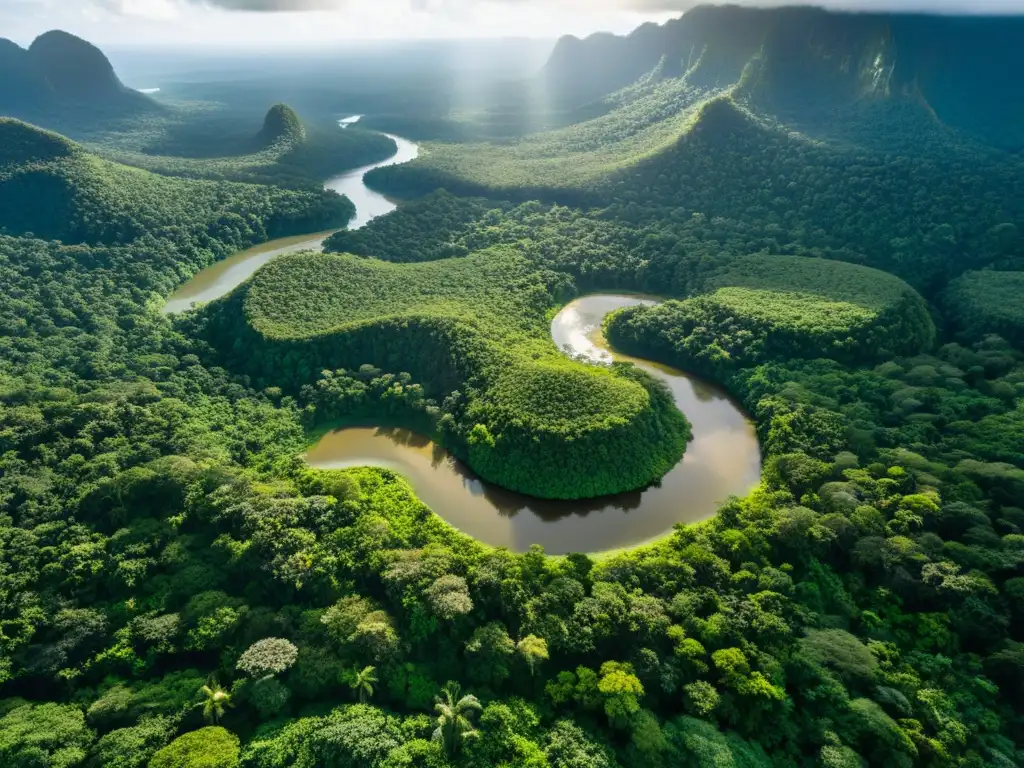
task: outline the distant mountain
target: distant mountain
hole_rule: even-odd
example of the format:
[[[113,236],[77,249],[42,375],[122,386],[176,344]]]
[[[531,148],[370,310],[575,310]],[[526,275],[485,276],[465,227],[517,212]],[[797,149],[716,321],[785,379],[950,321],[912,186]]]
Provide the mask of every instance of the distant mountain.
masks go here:
[[[100,49],[84,40],[62,31],[50,31],[38,37],[27,51],[37,69],[59,96],[73,99],[116,98],[130,91],[119,80],[110,62]]]
[[[298,144],[306,139],[306,130],[298,114],[290,107],[284,104],[277,104],[270,108],[264,120],[263,126],[257,138],[261,146],[271,146],[283,142]]]
[[[967,131],[983,141],[1010,148],[1024,147],[1024,78],[1019,77],[1019,54],[1024,35],[1024,18],[965,18],[899,14],[849,14],[804,7],[766,9],[732,6],[700,6],[662,25],[645,24],[627,36],[595,35],[582,40],[571,37],[560,39],[542,73],[551,97],[568,108],[603,98],[658,70],[662,78],[686,74],[689,82],[707,87],[740,86],[745,97],[770,110],[785,112],[836,108],[873,99],[900,100],[921,104],[942,122]]]
[[[153,102],[145,96],[124,86],[118,78],[110,62],[100,49],[88,42],[66,32],[52,31],[39,36],[27,50],[6,39],[0,39],[0,114],[19,116],[59,110],[70,107],[87,107],[123,111],[154,106]]]
[[[0,110],[10,105],[19,106],[39,102],[52,97],[52,90],[42,74],[35,69],[29,53],[10,40],[0,38]]]

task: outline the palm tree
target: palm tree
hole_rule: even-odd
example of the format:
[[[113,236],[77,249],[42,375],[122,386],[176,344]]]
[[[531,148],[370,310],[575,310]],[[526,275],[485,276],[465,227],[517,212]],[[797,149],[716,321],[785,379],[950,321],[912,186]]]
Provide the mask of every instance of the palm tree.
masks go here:
[[[215,679],[211,678],[200,690],[204,700],[200,703],[203,709],[203,714],[206,721],[215,724],[224,716],[226,709],[233,706],[230,693],[219,685]]]
[[[367,666],[361,671],[354,669],[348,685],[356,692],[360,703],[365,703],[367,699],[374,695],[374,685],[379,681],[375,674],[376,668],[373,666]]]
[[[432,740],[441,744],[446,754],[450,757],[456,756],[465,740],[478,737],[479,733],[473,726],[472,718],[483,708],[478,699],[472,695],[460,696],[460,688],[457,683],[449,682],[442,690],[440,695],[435,697],[435,710],[438,714],[437,727],[433,733]]]

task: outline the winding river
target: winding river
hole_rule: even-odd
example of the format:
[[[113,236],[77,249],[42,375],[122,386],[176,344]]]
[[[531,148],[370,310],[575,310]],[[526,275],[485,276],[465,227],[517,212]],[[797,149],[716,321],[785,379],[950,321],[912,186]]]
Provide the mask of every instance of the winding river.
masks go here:
[[[660,484],[644,490],[601,498],[576,501],[543,500],[509,491],[478,479],[467,466],[425,437],[401,428],[347,428],[325,435],[305,456],[313,467],[327,469],[369,465],[388,467],[407,477],[420,499],[454,527],[484,543],[521,552],[538,543],[550,554],[606,551],[642,544],[670,532],[676,523],[691,523],[710,518],[729,495],[746,495],[760,478],[760,450],[754,427],[742,410],[725,392],[682,371],[610,352],[601,332],[602,319],[612,310],[652,300],[626,295],[602,294],[583,297],[566,306],[554,319],[551,332],[557,347],[595,362],[606,363],[613,359],[633,362],[668,385],[678,406],[692,423],[693,438],[682,461],[661,479]]]
[[[692,523],[711,517],[729,495],[745,495],[759,482],[761,465],[760,449],[752,422],[724,391],[682,371],[613,353],[601,335],[602,318],[617,308],[654,301],[632,295],[604,294],[581,297],[567,306],[555,317],[550,331],[558,348],[600,364],[615,360],[631,361],[668,385],[678,406],[692,423],[693,437],[684,457],[655,487],[614,496],[576,501],[543,500],[510,491],[480,480],[468,467],[426,437],[402,428],[346,428],[325,435],[305,456],[313,467],[328,469],[370,465],[391,468],[407,478],[421,500],[454,527],[484,543],[521,552],[538,543],[550,554],[602,552],[638,545],[663,536],[677,523]],[[274,240],[235,255],[197,274],[170,297],[163,312],[176,313],[227,294],[274,257],[289,252],[320,249],[330,231]],[[365,173],[377,167],[406,162],[418,156],[418,146],[393,135],[399,151],[386,161],[354,170],[329,180],[325,186],[349,197],[358,211],[349,228],[358,228],[396,208],[395,204],[362,183]],[[357,121],[355,116],[339,122],[343,128]]]
[[[174,292],[163,307],[164,313],[172,314],[187,310],[195,304],[201,304],[223,296],[242,283],[270,260],[285,253],[309,250],[322,250],[324,240],[336,230],[280,239],[267,242],[236,254],[198,273]],[[355,169],[330,179],[325,184],[325,188],[347,196],[356,207],[356,214],[348,226],[349,230],[361,228],[373,219],[395,209],[396,205],[386,197],[372,190],[362,182],[366,173],[376,168],[408,162],[418,157],[418,146],[408,140],[389,134],[384,134],[396,142],[397,152],[384,161]],[[345,128],[358,121],[359,115],[339,120],[340,127]]]

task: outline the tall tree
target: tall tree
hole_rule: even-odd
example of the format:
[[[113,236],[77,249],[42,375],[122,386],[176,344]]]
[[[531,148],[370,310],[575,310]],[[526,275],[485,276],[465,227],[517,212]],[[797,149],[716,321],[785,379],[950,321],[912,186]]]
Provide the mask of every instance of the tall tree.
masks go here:
[[[455,757],[466,740],[478,737],[479,733],[474,727],[473,719],[482,709],[482,705],[474,695],[460,696],[461,692],[460,686],[454,682],[449,682],[435,699],[435,710],[438,714],[437,727],[433,733],[432,740],[441,744],[448,757]]]
[[[229,707],[233,706],[230,693],[219,685],[216,679],[211,678],[209,682],[200,689],[203,698],[201,702],[204,717],[208,723],[217,723],[223,717]]]
[[[377,668],[373,666],[366,666],[361,671],[357,669],[353,670],[349,684],[358,697],[360,703],[364,703],[374,695],[374,685],[379,681],[375,673]]]

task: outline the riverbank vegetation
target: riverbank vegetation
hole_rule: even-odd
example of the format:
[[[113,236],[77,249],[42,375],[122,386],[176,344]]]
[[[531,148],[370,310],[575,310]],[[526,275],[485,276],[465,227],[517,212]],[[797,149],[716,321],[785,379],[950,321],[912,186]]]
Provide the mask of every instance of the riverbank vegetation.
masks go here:
[[[728,261],[699,279],[707,293],[682,301],[672,301],[653,306],[631,306],[608,317],[604,330],[611,344],[624,352],[698,370],[721,380],[729,370],[777,359],[826,358],[851,362],[888,358],[930,348],[936,333],[923,298],[896,277],[872,269],[819,259],[779,256],[771,257],[746,257]]]
[[[510,203],[479,198],[462,198],[440,190],[419,199],[410,201],[391,215],[374,220],[370,226],[336,232],[323,243],[325,252],[346,253],[397,263],[428,261],[469,255],[475,249],[473,240],[467,236],[479,228],[503,223],[506,219],[501,215],[514,207]],[[496,239],[484,237],[476,241],[487,245]]]
[[[637,239],[637,232],[558,207],[493,205],[482,199],[461,200],[441,191],[351,233],[340,233],[326,242],[329,251],[350,247],[363,256],[376,245],[386,243],[379,258],[310,254],[278,259],[226,301],[210,307],[208,324],[197,331],[223,350],[218,361],[249,374],[263,386],[281,386],[294,393],[322,369],[352,368],[367,361],[385,370],[406,370],[447,408],[439,420],[438,437],[480,475],[503,486],[542,497],[581,498],[639,488],[662,476],[677,460],[689,433],[673,427],[672,401],[621,379],[607,378],[604,371],[560,359],[548,340],[550,312],[583,289],[623,289],[697,297],[655,308],[634,308],[622,317],[644,317],[632,327],[646,344],[685,347],[684,365],[721,379],[723,371],[780,358],[829,356],[851,362],[878,360],[928,349],[936,333],[924,300],[899,278],[869,268],[821,259],[763,255],[692,258],[663,235],[660,260],[642,237],[645,260],[615,259],[615,240]],[[616,326],[611,337],[627,351],[644,351]],[[464,256],[472,247],[490,243],[491,248]]]
[[[245,371],[265,386],[280,386],[293,393],[312,380],[312,373],[327,368],[355,368],[367,362],[385,370],[405,370],[447,406],[436,427],[444,444],[489,480],[512,489],[550,498],[585,498],[643,487],[658,479],[681,458],[690,435],[688,423],[658,382],[628,367],[591,367],[564,358],[550,341],[548,312],[573,294],[572,279],[567,275],[539,269],[509,247],[497,247],[467,257],[414,264],[397,264],[333,254],[303,254],[276,259],[227,300],[212,305],[202,334],[225,350],[224,364]]]
[[[105,244],[163,241],[187,243],[195,249],[217,251],[222,254],[276,237],[345,225],[355,212],[349,200],[327,190],[292,191],[266,186],[169,178],[101,159],[65,138],[15,120],[0,118],[0,227],[12,234],[28,233],[72,243]]]

